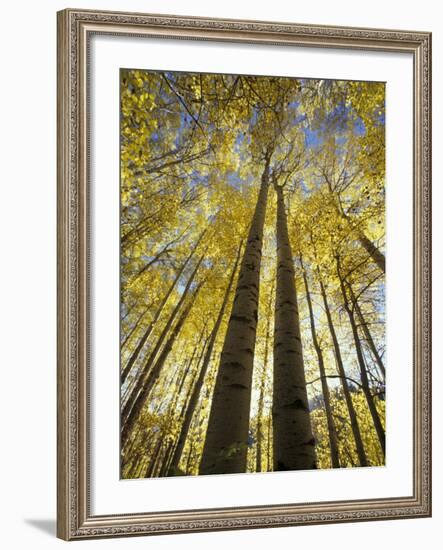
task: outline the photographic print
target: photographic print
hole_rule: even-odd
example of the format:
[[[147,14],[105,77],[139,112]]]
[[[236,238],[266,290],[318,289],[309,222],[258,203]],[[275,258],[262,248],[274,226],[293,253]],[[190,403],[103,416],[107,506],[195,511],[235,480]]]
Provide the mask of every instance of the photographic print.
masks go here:
[[[122,479],[384,466],[385,454],[385,83],[375,82],[121,69],[120,74],[120,391],[120,474]]]

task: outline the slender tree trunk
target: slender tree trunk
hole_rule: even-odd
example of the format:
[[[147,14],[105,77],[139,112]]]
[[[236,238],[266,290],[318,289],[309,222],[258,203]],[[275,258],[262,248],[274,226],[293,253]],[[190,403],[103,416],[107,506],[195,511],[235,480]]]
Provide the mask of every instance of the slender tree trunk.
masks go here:
[[[188,230],[190,226],[188,226],[174,239],[165,245],[162,249],[157,252],[153,258],[149,261],[135,274],[130,278],[129,286],[134,284],[135,281],[148,270],[150,269],[150,267],[160,260],[161,257],[169,252],[173,245],[179,241]],[[198,242],[202,239],[200,238]]]
[[[346,455],[351,465],[351,467],[355,467],[356,465],[353,459],[353,457],[347,446],[347,442],[345,442],[344,449]]]
[[[137,446],[147,432],[140,429],[136,429],[138,430],[134,430],[133,436],[130,441],[126,441],[125,445],[121,444],[122,456],[121,463],[123,468],[131,459],[133,452],[137,452]],[[157,412],[155,410],[154,414]]]
[[[361,344],[358,332],[357,325],[355,321],[354,312],[350,305],[343,276],[341,274],[339,256],[336,257],[337,265],[337,271],[343,297],[344,306],[349,318],[353,335],[360,372],[361,383],[363,392],[365,396],[377,436],[379,440],[383,455],[385,455],[385,432],[380,419],[370,388]]]
[[[360,465],[364,467],[368,465],[367,459],[361,435],[356,412],[353,403],[347,380],[339,344],[332,318],[326,293],[325,288],[318,272],[319,281],[329,329],[333,343],[336,364],[342,387],[347,407],[355,443]]]
[[[167,455],[165,461],[162,466],[159,476],[170,476],[169,472],[171,468],[172,461],[174,457],[176,446],[177,448],[177,442],[175,439],[168,447]],[[193,387],[194,381],[193,379],[189,382],[184,401],[178,415],[176,415],[179,419],[183,418],[183,415],[190,397]],[[203,344],[203,350],[201,354],[197,360],[197,369],[203,356],[205,348],[206,350],[207,338]],[[193,356],[195,355],[196,347],[194,350]],[[188,364],[191,365],[192,361]]]
[[[192,420],[201,392],[209,365],[216,340],[234,282],[241,253],[242,242],[238,249],[237,255],[219,312],[210,335],[202,365],[195,383],[187,406],[185,415],[169,471],[169,475],[174,475],[177,473],[180,461],[189,431]]]
[[[132,328],[128,332],[124,339],[123,339],[121,343],[120,348],[123,349],[136,330],[139,328],[139,325],[142,319],[146,314],[150,307],[151,307],[152,303],[144,308],[143,308],[142,312],[138,317]]]
[[[209,334],[204,340],[198,356],[196,362],[195,368],[195,372],[193,373],[192,380],[190,381],[188,393],[187,397],[181,408],[180,413],[180,418],[183,418],[186,411],[193,392],[193,389],[201,369],[201,365],[204,359],[210,338]]]
[[[385,273],[385,256],[372,242],[361,229],[356,228],[349,215],[344,211],[340,202],[334,195],[333,197],[334,203],[339,214],[348,224],[351,229],[356,230],[358,239],[363,248],[364,248],[383,273]]]
[[[186,369],[186,377],[187,379],[198,350],[200,352],[197,357],[196,364],[196,370],[198,370],[201,361],[205,352],[209,337],[205,337],[207,322],[205,322],[204,326],[200,333],[198,340],[194,345],[192,354],[188,362],[188,365]],[[194,373],[192,373],[190,378],[191,378],[187,385],[186,395],[184,399],[178,417],[182,418],[187,406],[192,390],[196,377]],[[184,376],[180,388],[180,394],[183,388],[185,380]],[[201,346],[200,351],[199,348],[200,344]]]
[[[162,300],[159,307],[156,312],[153,319],[152,319],[134,351],[131,355],[121,375],[121,384],[124,383],[133,365],[138,357],[157,322],[172,292],[183,273],[190,260],[191,260],[203,237],[206,232],[206,229],[200,237],[180,268]]]
[[[261,472],[262,455],[263,435],[262,418],[263,414],[264,402],[264,396],[266,381],[266,376],[267,372],[266,368],[267,364],[267,359],[263,364],[263,369],[261,381],[260,386],[260,390],[258,403],[257,416],[256,441],[256,472]],[[268,345],[266,341],[266,347]]]
[[[168,416],[169,420],[168,424],[171,425],[176,420],[179,415],[177,414],[178,406],[178,402],[180,398],[184,383],[188,373],[190,365],[190,362],[185,368],[179,377],[176,382],[176,389],[168,407]],[[170,462],[174,452],[175,442],[170,440],[166,442],[165,450],[163,454],[163,459],[157,477],[162,477],[166,475],[168,471]]]
[[[247,448],[252,377],[257,324],[261,257],[264,224],[269,184],[269,164],[270,158],[268,155],[261,179],[261,185],[244,252],[232,310],[227,329],[214,390],[207,431],[200,468],[200,474],[237,473],[246,472]]]
[[[316,468],[315,455],[315,442],[312,432],[308,402],[301,341],[293,259],[288,233],[287,222],[282,188],[276,185],[277,201],[277,279],[275,311],[274,358],[273,423],[274,471],[309,469]]]
[[[358,238],[361,244],[365,249],[383,273],[385,273],[385,256],[372,242],[362,231],[358,231]]]
[[[272,413],[268,415],[267,428],[267,470],[268,472],[273,471],[273,460],[272,441],[273,437],[272,430]]]
[[[169,243],[162,249],[149,261],[136,273],[133,275],[128,277],[128,281],[126,284],[127,288],[134,284],[137,279],[147,271],[148,271],[150,267],[159,261],[162,255],[169,251],[171,244]]]
[[[123,408],[122,415],[123,422],[125,422],[127,417],[135,402],[139,393],[145,385],[150,373],[150,371],[159,352],[163,343],[172,327],[174,320],[186,299],[187,296],[204,256],[202,255],[196,265],[179,300],[170,315],[152,351],[149,355],[141,371],[140,375]]]
[[[124,479],[132,479],[136,477],[136,474],[140,466],[141,458],[136,458],[138,459],[133,458],[135,459],[132,459],[131,465],[128,470],[128,475],[124,477],[126,478]]]
[[[270,335],[272,312],[272,303],[274,295],[274,278],[272,281],[267,309],[266,325],[264,349],[263,367],[260,388],[257,413],[257,430],[256,453],[256,471],[258,472],[262,471],[261,465],[262,461],[263,432],[263,428],[262,424],[263,420],[264,398],[266,384],[267,374]]]
[[[359,305],[355,295],[352,289],[351,285],[348,285],[353,306],[355,310],[367,342],[372,354],[383,377],[385,380],[385,368],[384,364],[376,347],[367,323],[365,319],[364,315]]]
[[[157,464],[161,450],[163,442],[163,438],[159,436],[156,444],[153,450],[151,455],[151,459],[149,462],[146,470],[144,476],[146,478],[154,477],[154,475]]]
[[[192,359],[191,359],[182,371],[177,377],[175,384],[175,388],[167,406],[167,411],[165,415],[168,419],[164,426],[170,426],[178,415],[176,414],[177,408],[177,404],[181,394],[184,382],[187,376]],[[162,456],[161,463],[156,477],[160,477],[164,476],[167,470],[167,465],[171,457],[173,449],[173,442],[170,441],[165,443],[164,450],[162,447],[159,451],[160,455],[153,456],[150,458],[160,464],[160,456]],[[173,375],[170,379],[166,380],[164,387],[169,388],[173,381],[174,377]],[[164,441],[164,434],[169,429],[165,427],[163,434],[158,436],[160,440]],[[158,411],[162,410],[162,406],[158,406]],[[153,473],[151,473],[152,478]]]
[[[133,312],[131,311],[135,308],[136,304],[131,304],[130,306],[128,305],[126,309],[126,312],[120,320],[122,322],[124,322],[128,316]]]
[[[304,282],[309,313],[311,332],[313,344],[317,355],[324,402],[328,429],[329,442],[331,458],[331,463],[333,468],[339,468],[340,464],[337,437],[333,416],[330,398],[329,388],[327,382],[324,359],[322,350],[318,341],[313,310],[312,301],[305,269],[303,263],[302,257],[300,255],[300,261],[302,269]]]
[[[188,316],[202,283],[200,283],[190,299],[188,304],[184,309],[178,321],[172,330],[168,339],[152,369],[143,380],[143,387],[136,399],[131,409],[123,426],[122,433],[122,441],[124,445],[135,424],[138,419],[145,404],[148,396],[164,365],[176,339],[180,332],[182,327]]]
[[[168,441],[166,447],[163,460],[157,477],[165,477],[167,474],[174,451],[174,442],[172,441]]]
[[[195,444],[194,440],[192,440],[190,446],[188,456],[186,461],[185,472],[187,476],[190,470],[192,458],[194,453],[194,448]]]
[[[122,469],[127,467],[132,462],[132,466],[130,469],[130,475],[125,477],[135,477],[134,472],[138,470],[140,466],[140,457],[134,455],[141,454],[132,452],[137,445],[143,449],[146,448],[149,441],[156,437],[155,433],[150,430],[142,430],[138,429],[135,435],[126,447],[122,460]],[[186,376],[188,366],[183,371],[182,377],[180,375],[175,383],[176,388],[172,400],[166,395],[156,406],[153,411],[153,416],[159,415],[162,409],[167,408],[167,415],[170,419],[177,407],[177,401],[181,393],[183,382]],[[164,382],[164,387],[167,388],[172,384],[175,377],[174,374]],[[149,452],[145,451],[141,458],[143,461],[147,456],[149,461]],[[153,460],[158,458],[154,456]],[[191,359],[195,352],[195,349]]]

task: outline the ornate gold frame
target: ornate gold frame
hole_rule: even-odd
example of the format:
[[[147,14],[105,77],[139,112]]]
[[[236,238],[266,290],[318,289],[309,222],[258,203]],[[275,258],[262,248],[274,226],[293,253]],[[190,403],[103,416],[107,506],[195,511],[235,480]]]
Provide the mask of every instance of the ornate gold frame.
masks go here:
[[[430,404],[431,376],[431,219],[431,33],[306,25],[270,22],[228,20],[68,9],[58,13],[58,475],[58,536],[66,540],[100,537],[175,533],[404,518],[431,516],[431,408]],[[414,383],[414,436],[413,497],[302,504],[294,504],[133,514],[127,515],[92,516],[90,512],[88,484],[88,417],[87,412],[88,342],[88,177],[87,94],[88,40],[95,33],[105,34],[209,40],[373,50],[412,53],[414,61]]]

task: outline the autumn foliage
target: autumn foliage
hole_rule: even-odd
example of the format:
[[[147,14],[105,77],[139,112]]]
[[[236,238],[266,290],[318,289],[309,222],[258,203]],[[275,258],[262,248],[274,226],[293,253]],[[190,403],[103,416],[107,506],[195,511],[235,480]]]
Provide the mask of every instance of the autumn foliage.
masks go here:
[[[121,477],[129,478],[384,465],[385,456],[385,194],[384,87],[383,83],[299,79],[272,77],[121,70]]]

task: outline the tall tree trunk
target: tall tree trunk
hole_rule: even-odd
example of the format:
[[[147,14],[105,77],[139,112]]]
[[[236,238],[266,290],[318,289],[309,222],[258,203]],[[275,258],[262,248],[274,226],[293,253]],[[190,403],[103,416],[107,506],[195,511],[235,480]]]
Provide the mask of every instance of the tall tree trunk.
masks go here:
[[[358,238],[361,244],[365,249],[383,273],[385,273],[385,256],[372,242],[363,232],[359,230],[358,233]]]
[[[133,285],[136,280],[148,270],[149,270],[151,266],[158,262],[162,256],[168,253],[173,245],[179,241],[188,230],[189,226],[178,235],[178,236],[168,243],[160,250],[156,253],[154,257],[145,264],[137,273],[132,276],[128,282],[128,286]],[[198,242],[202,239],[200,238]]]
[[[263,421],[264,397],[266,384],[269,349],[270,331],[271,327],[272,309],[272,303],[274,296],[274,278],[272,281],[267,309],[266,322],[264,353],[262,374],[260,386],[260,390],[258,402],[257,415],[256,453],[256,471],[258,472],[262,471],[261,465],[262,461],[263,431],[263,427],[262,425]]]
[[[340,348],[333,321],[324,285],[321,279],[319,271],[317,271],[324,305],[329,329],[333,343],[336,364],[347,407],[355,443],[360,465],[364,467],[368,465],[367,459],[362,439],[357,416],[353,403],[347,380]]]
[[[154,477],[154,474],[158,463],[159,457],[162,447],[163,442],[163,438],[159,436],[156,444],[151,454],[150,460],[148,463],[145,473],[143,477],[146,478]]]
[[[149,324],[138,344],[126,364],[121,376],[121,384],[124,383],[132,367],[143,348],[162,312],[172,292],[183,273],[190,260],[191,260],[203,237],[207,230],[205,229],[199,238],[197,242],[185,260],[180,268],[162,300],[152,320]]]
[[[190,446],[188,456],[186,461],[185,472],[187,476],[189,472],[191,467],[191,462],[193,457],[194,451],[195,442],[196,441],[192,440]]]
[[[191,397],[196,380],[200,371],[201,365],[204,359],[210,338],[209,334],[204,340],[197,358],[195,366],[195,371],[192,375],[192,379],[190,381],[189,385],[188,394],[184,402],[181,407],[179,415],[180,418],[183,418],[188,406],[189,401]]]
[[[270,157],[268,154],[262,175],[261,185],[244,252],[232,310],[227,329],[215,385],[200,469],[200,474],[239,473],[246,471],[247,448],[252,377],[257,324],[261,257],[264,224],[269,184],[269,167]]]
[[[330,187],[330,192],[332,193],[334,204],[336,208],[338,213],[347,223],[351,229],[356,231],[357,237],[360,243],[383,273],[385,273],[385,257],[383,253],[377,248],[361,229],[355,227],[355,225],[349,215],[345,212],[339,199],[333,193]]]
[[[277,279],[275,311],[274,352],[274,376],[273,405],[274,471],[309,469],[316,468],[315,455],[315,442],[312,432],[308,402],[301,341],[293,259],[288,233],[287,222],[282,188],[276,185],[277,201]]]
[[[175,420],[173,419],[177,416],[176,412],[177,408],[177,404],[183,388],[184,382],[187,377],[192,360],[196,351],[195,347],[191,357],[188,361],[187,361],[182,373],[180,373],[175,383],[176,388],[173,397],[168,399],[165,399],[169,401],[166,407],[167,411],[166,415],[169,420],[169,424]],[[167,471],[167,464],[170,460],[173,449],[173,444],[169,441],[164,452],[164,458],[161,464],[157,478],[165,475]],[[149,431],[145,432],[145,445],[150,437],[158,437],[163,440],[163,436]],[[163,399],[162,400],[155,409],[153,414],[156,415],[163,409],[165,400]],[[173,376],[164,382],[164,388],[169,388],[175,376]],[[152,460],[158,460],[158,456],[153,456]]]
[[[324,360],[323,353],[317,338],[316,328],[310,291],[306,273],[301,255],[300,256],[300,261],[302,269],[308,307],[309,313],[311,332],[313,344],[317,355],[323,396],[327,421],[329,442],[331,458],[331,463],[333,468],[339,468],[340,464],[337,437],[333,416],[330,398],[329,388],[327,382]]]
[[[125,346],[134,333],[139,327],[139,325],[142,319],[146,314],[150,307],[151,307],[152,303],[142,309],[142,313],[138,316],[136,321],[135,321],[134,325],[128,332],[124,339],[121,342],[120,347],[121,351]]]
[[[138,469],[139,462],[138,457],[139,453],[133,451],[137,445],[143,449],[147,447],[148,442],[151,441],[151,443],[156,440],[157,434],[150,429],[137,429],[135,435],[125,448],[122,458],[122,468],[126,469],[131,462],[136,465],[130,468],[131,475],[126,477],[136,477],[132,474]],[[178,377],[175,383],[176,388],[172,400],[168,395],[164,395],[155,407],[152,413],[153,417],[158,416],[166,407],[168,419],[172,420],[173,413],[176,409],[177,402],[182,390],[184,380],[186,377],[189,366],[195,353],[195,348],[193,353],[182,373]],[[176,377],[174,372],[172,376],[168,377],[163,384],[164,388],[169,388]],[[149,452],[145,451],[141,458],[144,460],[147,456],[149,462]]]
[[[348,285],[353,306],[355,310],[367,342],[372,354],[383,377],[385,380],[385,367],[371,334],[363,313],[358,303],[358,301],[352,289],[352,285]]]
[[[267,428],[267,450],[266,448],[267,456],[267,470],[268,472],[273,471],[273,460],[272,441],[273,437],[272,430],[272,413],[268,415]]]
[[[150,374],[150,371],[159,352],[163,343],[172,327],[173,323],[185,300],[197,273],[204,256],[202,255],[196,265],[191,275],[188,280],[185,288],[181,296],[170,315],[152,351],[145,362],[135,385],[122,410],[122,419],[124,423],[128,415],[133,406],[136,399],[146,382]]]
[[[144,376],[142,389],[138,395],[123,425],[121,438],[124,445],[135,424],[138,419],[145,404],[148,396],[153,386],[160,374],[176,339],[180,332],[183,325],[186,320],[202,284],[201,282],[194,292],[188,304],[184,309],[181,316],[172,330],[169,337],[152,369],[148,372],[148,376]]]
[[[264,404],[264,396],[266,380],[266,376],[265,363],[264,365],[260,385],[260,390],[258,404],[257,414],[256,435],[256,449],[255,472],[261,472],[262,455],[263,435],[262,420]]]
[[[178,403],[183,389],[184,383],[187,377],[190,368],[191,362],[188,363],[179,375],[175,384],[176,388],[173,396],[170,400],[168,407],[168,421],[167,425],[172,425],[178,418],[180,414],[177,414],[178,408]],[[174,440],[168,440],[166,444],[162,462],[157,477],[162,477],[166,475],[174,452],[175,444]]]
[[[360,372],[362,390],[365,396],[377,436],[379,440],[383,455],[385,455],[385,432],[383,427],[370,389],[368,377],[361,344],[355,319],[353,310],[350,305],[349,300],[345,286],[345,281],[341,273],[339,256],[336,256],[337,266],[337,270],[345,309],[348,315],[353,335]]]
[[[157,477],[163,477],[167,476],[167,473],[169,469],[171,461],[174,451],[174,442],[172,441],[168,441],[166,445],[166,449],[164,454],[164,458],[163,460]]]
[[[180,461],[189,431],[192,420],[201,392],[206,375],[210,362],[213,350],[220,327],[234,282],[241,253],[242,242],[238,249],[237,255],[219,312],[210,335],[202,365],[195,383],[189,400],[177,443],[169,470],[169,475],[175,475],[178,471]]]

